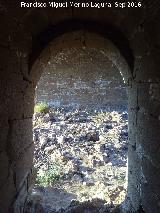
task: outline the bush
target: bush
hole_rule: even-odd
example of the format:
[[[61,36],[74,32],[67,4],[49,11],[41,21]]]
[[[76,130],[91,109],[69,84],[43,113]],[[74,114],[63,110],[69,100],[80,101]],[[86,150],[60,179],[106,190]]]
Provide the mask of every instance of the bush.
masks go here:
[[[40,169],[38,172],[37,176],[36,181],[37,184],[43,186],[53,185],[54,181],[59,179],[60,177],[60,171],[61,173],[60,167],[56,164],[53,164],[49,165],[49,166],[48,170],[44,171]]]
[[[40,112],[38,113],[45,113],[49,112],[49,107],[47,103],[43,102],[39,103],[37,103],[34,107],[34,113]]]

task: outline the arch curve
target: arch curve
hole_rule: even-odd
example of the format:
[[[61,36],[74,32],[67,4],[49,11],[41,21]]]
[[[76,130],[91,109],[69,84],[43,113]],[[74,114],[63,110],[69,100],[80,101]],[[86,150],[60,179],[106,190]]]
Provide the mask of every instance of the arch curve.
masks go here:
[[[34,63],[34,62],[41,53],[47,46],[48,44],[56,38],[66,33],[67,33],[80,30],[86,31],[94,33],[111,41],[117,48],[121,54],[125,59],[131,71],[133,71],[134,65],[134,57],[128,41],[127,39],[121,31],[121,30],[114,26],[110,24],[103,24],[96,21],[92,21],[73,19],[75,20],[67,20],[58,24],[48,26],[45,31],[42,32],[33,38],[33,48],[29,58],[30,66],[31,68]]]
[[[104,56],[105,56],[117,67],[121,74],[126,84],[131,78],[132,80],[132,72],[130,67],[128,63],[121,53],[121,51],[107,38],[103,36],[92,31],[93,32],[86,30],[88,29],[84,29],[82,30],[77,30],[65,33],[60,36],[55,38],[50,42],[46,48],[45,47],[32,65],[31,64],[30,75],[31,79],[36,84],[39,79],[42,72],[47,63],[49,62],[52,57],[54,57],[60,52],[64,50],[75,48],[81,48],[83,49],[88,48],[92,48],[96,49]]]

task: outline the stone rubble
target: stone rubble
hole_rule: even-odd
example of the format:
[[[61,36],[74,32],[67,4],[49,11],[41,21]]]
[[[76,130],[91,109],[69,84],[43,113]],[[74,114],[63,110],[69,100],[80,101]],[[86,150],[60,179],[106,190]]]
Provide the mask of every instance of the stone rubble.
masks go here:
[[[70,206],[73,201],[82,202],[87,202],[93,199],[98,199],[102,200],[107,204],[119,205],[124,200],[126,192],[125,186],[127,162],[127,157],[128,119],[128,115],[127,110],[114,110],[76,109],[58,108],[56,109],[52,109],[47,113],[38,113],[34,114],[33,123],[33,138],[35,145],[35,150],[34,165],[37,170],[38,174],[48,170],[52,166],[57,168],[58,178],[48,184],[50,186],[40,186],[36,184],[35,189],[35,193],[41,194],[42,198],[41,204],[46,211],[41,212],[63,212],[72,212],[68,210],[64,211]],[[108,211],[99,211],[103,213]]]

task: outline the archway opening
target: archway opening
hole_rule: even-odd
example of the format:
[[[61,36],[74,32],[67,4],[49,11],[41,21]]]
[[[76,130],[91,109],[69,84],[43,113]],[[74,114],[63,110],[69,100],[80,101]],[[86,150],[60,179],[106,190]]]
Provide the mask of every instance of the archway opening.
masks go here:
[[[45,204],[50,196],[52,201],[56,197],[57,201],[51,204],[50,208],[65,208],[70,205],[72,200],[85,201],[95,199],[108,200],[108,203],[120,204],[125,199],[125,189],[124,185],[126,180],[127,152],[128,123],[127,102],[127,98],[125,84],[129,77],[127,76],[128,66],[122,61],[120,55],[108,41],[107,46],[105,40],[92,34],[86,33],[85,37],[88,38],[88,45],[84,40],[84,31],[83,34],[83,40],[81,31],[71,33],[74,43],[68,44],[70,38],[68,33],[57,41],[52,43],[49,48],[44,51],[36,64],[34,69],[40,73],[40,69],[44,71],[37,85],[35,101],[37,105],[43,112],[37,112],[34,116],[34,138],[36,147],[35,154],[35,164],[38,170],[37,183],[45,186],[54,184],[54,189],[48,188],[45,192],[46,195]],[[58,190],[56,194],[59,183],[63,188],[64,192]],[[97,45],[93,48],[93,42],[96,39]],[[90,38],[91,34],[93,41],[90,44]],[[32,75],[38,77],[35,71]],[[68,196],[63,201],[67,191]],[[58,46],[63,40],[63,45]],[[124,74],[122,76],[122,69]],[[61,197],[63,193],[64,197]]]

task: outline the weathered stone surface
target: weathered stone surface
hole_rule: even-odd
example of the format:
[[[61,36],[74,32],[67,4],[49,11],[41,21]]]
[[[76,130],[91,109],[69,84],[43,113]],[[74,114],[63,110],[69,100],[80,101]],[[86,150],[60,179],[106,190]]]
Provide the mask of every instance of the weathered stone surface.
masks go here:
[[[78,106],[92,107],[96,105],[98,107],[107,106],[122,106],[127,104],[127,98],[125,86],[122,77],[116,67],[100,52],[98,53],[96,49],[88,49],[73,49],[59,53],[55,57],[50,60],[45,68],[40,80],[39,81],[36,90],[36,102],[46,102],[53,106],[69,106],[73,107]]]
[[[137,210],[140,202],[145,212],[159,212],[159,188],[155,189],[157,184],[159,185],[159,178],[150,180],[153,171],[159,174],[159,130],[159,85],[155,85],[160,83],[159,60],[160,39],[159,20],[159,0],[152,1],[150,0],[142,1],[142,8],[106,8],[102,9],[80,8],[57,9],[49,8],[45,8],[40,11],[30,8],[20,8],[19,1],[6,1],[2,0],[0,6],[0,18],[1,22],[0,27],[0,55],[1,60],[0,65],[0,109],[1,121],[0,128],[1,132],[0,151],[6,152],[7,143],[12,137],[9,121],[30,118],[33,111],[34,88],[46,64],[50,59],[50,55],[54,55],[63,50],[69,48],[82,48],[86,46],[98,48],[103,50],[123,74],[130,87],[133,85],[132,91],[129,95],[129,134],[130,142],[128,158],[132,166],[135,162],[136,169],[134,175],[129,177],[128,188],[128,195],[137,199],[131,199],[131,205]],[[14,175],[9,176],[1,191],[0,208],[1,212],[7,212],[8,208],[15,199]],[[142,171],[142,167],[146,179],[149,180],[149,185],[139,183],[140,190],[133,186],[135,180],[139,182],[138,176]],[[106,38],[114,43],[115,48],[107,42],[108,46],[104,46],[106,39],[101,38]],[[20,182],[24,181],[27,170],[21,175]],[[32,127],[22,126],[29,129],[24,134],[30,134]],[[71,31],[76,33],[68,33],[68,40],[65,39],[64,33]],[[148,167],[146,167],[143,157],[148,160]],[[97,35],[95,39],[94,33],[88,33],[85,31],[92,31]],[[8,153],[8,159],[11,164],[13,163]],[[50,41],[52,41],[54,48],[50,48]],[[137,160],[137,155],[140,155],[141,161]],[[22,127],[17,137],[20,138]],[[129,73],[126,65],[129,65],[130,71]],[[26,61],[21,60],[21,57],[25,57]],[[6,172],[1,179],[5,179]],[[22,167],[16,167],[20,169],[23,172]],[[45,48],[44,54],[41,54]],[[28,168],[28,174],[31,169]],[[115,1],[111,0],[112,4]]]

